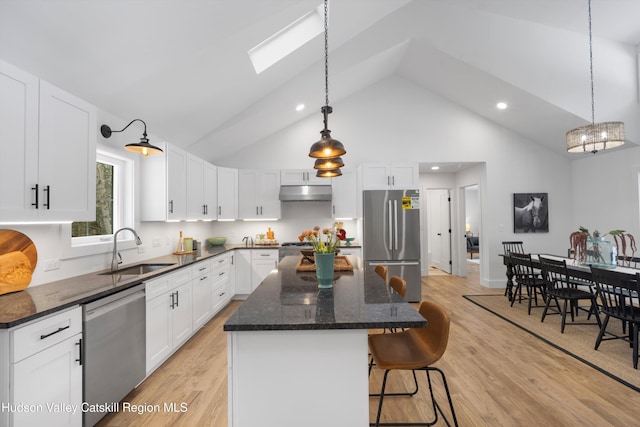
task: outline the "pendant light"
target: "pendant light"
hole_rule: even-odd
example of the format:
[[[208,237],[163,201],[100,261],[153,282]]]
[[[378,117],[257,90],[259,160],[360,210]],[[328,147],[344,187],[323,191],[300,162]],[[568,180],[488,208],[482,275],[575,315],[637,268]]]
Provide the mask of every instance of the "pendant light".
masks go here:
[[[583,153],[590,152],[595,154],[598,151],[612,148],[620,146],[624,144],[624,123],[619,121],[605,122],[595,123],[593,66],[591,12],[591,0],[588,0],[589,39],[591,98],[591,106],[592,120],[591,124],[573,129],[566,133],[566,137],[567,151],[571,153]]]
[[[324,127],[321,132],[321,139],[312,145],[310,149],[309,156],[317,159],[313,168],[320,170],[315,175],[319,177],[329,177],[342,175],[338,167],[345,165],[339,156],[347,154],[343,144],[338,140],[331,138],[330,130],[328,128],[328,115],[332,112],[332,108],[329,104],[328,87],[328,0],[324,0],[324,34],[325,72],[325,104],[321,109],[323,116]]]
[[[100,129],[101,133],[103,137],[107,138],[111,137],[112,133],[122,132],[127,129],[130,125],[136,121],[140,121],[144,126],[143,136],[138,143],[131,143],[126,145],[125,148],[126,150],[134,152],[140,154],[145,157],[150,154],[162,154],[163,150],[157,147],[150,144],[147,135],[146,128],[146,124],[143,120],[139,119],[134,119],[122,129],[118,131],[113,130],[107,125],[102,125]]]

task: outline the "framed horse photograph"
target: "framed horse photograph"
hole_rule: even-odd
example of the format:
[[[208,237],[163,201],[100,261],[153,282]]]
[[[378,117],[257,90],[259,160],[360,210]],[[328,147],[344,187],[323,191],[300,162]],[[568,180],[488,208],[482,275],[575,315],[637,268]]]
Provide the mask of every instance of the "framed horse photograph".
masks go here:
[[[514,209],[514,233],[541,233],[549,231],[548,214],[548,193],[513,193]]]

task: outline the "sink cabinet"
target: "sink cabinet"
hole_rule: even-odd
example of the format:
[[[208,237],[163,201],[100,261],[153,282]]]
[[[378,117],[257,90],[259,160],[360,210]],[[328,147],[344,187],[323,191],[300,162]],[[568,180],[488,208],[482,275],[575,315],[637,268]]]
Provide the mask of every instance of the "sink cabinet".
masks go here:
[[[175,272],[163,275],[146,283],[146,362],[147,376],[152,372],[191,336],[193,330],[192,307],[192,283],[191,270],[186,267]]]
[[[5,221],[95,221],[95,178],[97,125],[96,108],[88,103],[7,63],[0,61],[0,147],[2,151],[0,158],[0,219]]]
[[[57,412],[48,410],[47,405],[58,404],[75,405],[79,408],[82,403],[82,367],[80,363],[82,330],[82,318],[81,307],[76,307],[6,330],[0,330],[0,360],[4,362],[0,372],[0,402],[16,405],[23,404],[43,409],[32,412],[18,411],[0,411],[0,425],[13,427],[43,425],[75,426],[80,427],[82,423],[82,411],[74,413],[63,411]]]

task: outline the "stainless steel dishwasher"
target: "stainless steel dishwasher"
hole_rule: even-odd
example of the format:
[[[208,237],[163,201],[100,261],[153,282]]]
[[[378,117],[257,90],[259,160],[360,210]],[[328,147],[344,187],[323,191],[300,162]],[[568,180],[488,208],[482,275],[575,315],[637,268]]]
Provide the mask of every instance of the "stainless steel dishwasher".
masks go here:
[[[145,285],[141,284],[93,302],[83,305],[83,319],[84,323],[83,336],[84,345],[83,366],[83,400],[90,410],[83,413],[83,426],[92,426],[108,413],[115,410],[114,406],[121,400],[145,378],[146,373],[145,290]],[[93,411],[101,405],[104,411]]]

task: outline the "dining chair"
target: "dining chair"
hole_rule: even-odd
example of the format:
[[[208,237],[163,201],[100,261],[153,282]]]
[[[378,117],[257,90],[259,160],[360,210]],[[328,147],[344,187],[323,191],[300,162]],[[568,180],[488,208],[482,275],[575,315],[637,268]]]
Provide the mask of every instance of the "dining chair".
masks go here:
[[[404,298],[406,295],[406,281],[402,278],[398,276],[391,276],[391,277],[388,284],[392,289],[402,297]]]
[[[434,396],[431,373],[438,373],[442,379],[454,425],[458,425],[453,403],[444,372],[440,369],[433,366],[444,354],[448,343],[450,324],[450,318],[444,308],[439,305],[429,301],[422,301],[419,307],[419,313],[427,320],[428,326],[423,328],[410,328],[402,332],[369,336],[369,347],[372,357],[372,362],[369,368],[369,374],[374,363],[377,368],[384,370],[384,374],[380,393],[374,396],[380,396],[375,424],[370,424],[375,426],[388,425],[433,425],[438,422],[439,414],[443,417],[446,424],[451,425],[445,414]],[[401,394],[385,393],[386,386],[389,373],[395,370],[412,370],[415,379],[415,371],[425,371],[435,419],[427,423],[380,423],[384,397]],[[406,393],[401,395],[412,395],[418,392],[418,384],[416,379],[416,388],[413,394]]]
[[[376,265],[374,270],[385,282],[386,284],[387,280],[387,273],[388,271],[386,266],[382,265]]]
[[[591,266],[592,275],[601,304],[600,312],[605,315],[594,347],[597,351],[602,341],[617,339],[624,339],[629,341],[633,350],[632,358],[634,369],[638,368],[638,336],[640,321],[640,304],[638,299],[640,295],[640,273],[636,272],[635,276],[625,275],[610,269],[604,269]],[[628,335],[617,335],[609,333],[604,337],[610,317],[616,318],[628,325]]]
[[[516,288],[512,295],[511,304],[512,307],[517,298],[520,304],[522,301],[522,287],[526,287],[528,303],[528,314],[531,315],[532,302],[535,301],[535,307],[543,307],[538,304],[538,293],[546,304],[545,287],[545,282],[539,273],[534,270],[531,258],[531,254],[523,254],[514,252],[510,252],[509,257],[514,270],[514,275],[516,282]]]
[[[564,333],[566,323],[567,311],[571,312],[571,323],[577,325],[593,324],[595,323],[576,322],[575,318],[580,308],[579,301],[590,301],[587,320],[594,314],[596,318],[597,326],[602,326],[598,311],[596,295],[589,290],[586,290],[584,286],[579,286],[571,277],[567,269],[566,260],[558,260],[545,257],[539,256],[543,278],[545,282],[546,302],[541,319],[543,323],[553,300],[557,309],[557,314],[561,314],[561,333]],[[562,309],[560,309],[559,299],[563,301]]]
[[[503,249],[503,255],[508,257],[511,252],[520,253],[524,253],[523,242],[521,241],[502,241]],[[504,295],[508,296],[510,288],[509,282],[507,282]]]

